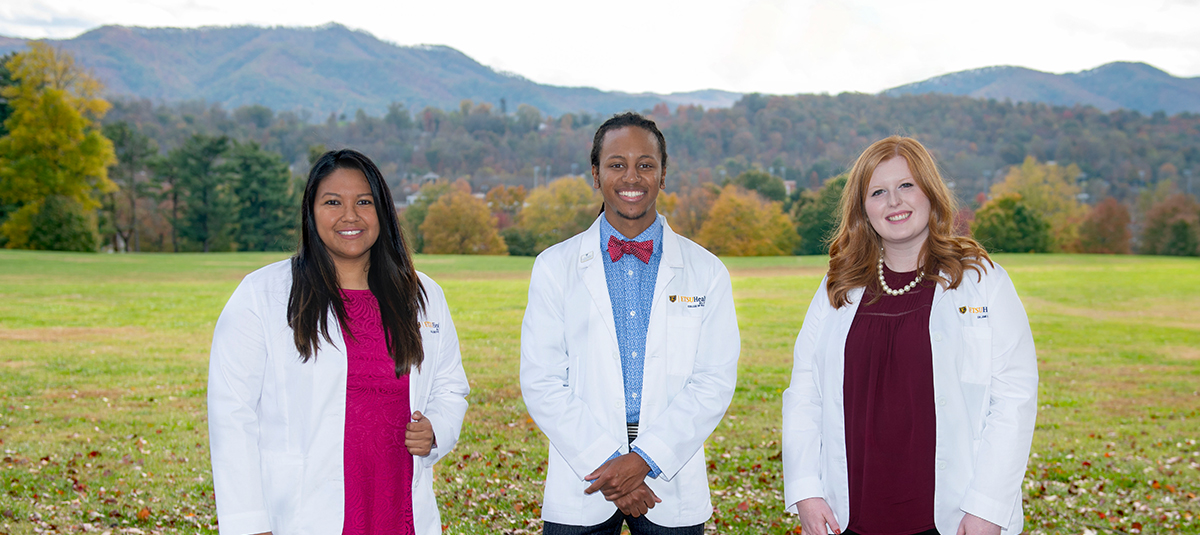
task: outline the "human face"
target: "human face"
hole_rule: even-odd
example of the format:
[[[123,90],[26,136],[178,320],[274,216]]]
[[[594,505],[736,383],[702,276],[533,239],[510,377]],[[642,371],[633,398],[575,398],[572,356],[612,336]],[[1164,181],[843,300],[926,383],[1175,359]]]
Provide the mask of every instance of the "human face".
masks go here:
[[[656,199],[660,190],[665,187],[665,171],[663,167],[657,140],[651,132],[638,127],[624,127],[606,133],[603,140],[598,167],[593,167],[594,188],[601,190],[605,206],[605,215],[611,225],[628,238],[635,237],[651,225],[657,216]]]
[[[374,198],[365,175],[357,169],[338,168],[328,175],[318,185],[313,209],[318,235],[334,262],[344,286],[347,281],[362,276],[369,261],[369,253],[379,234],[379,225]],[[346,275],[355,275],[349,280]]]
[[[871,175],[865,195],[864,208],[873,229],[880,235],[886,253],[901,252],[915,252],[923,245],[929,233],[930,202],[913,177],[906,160],[901,156],[895,156],[880,163]]]

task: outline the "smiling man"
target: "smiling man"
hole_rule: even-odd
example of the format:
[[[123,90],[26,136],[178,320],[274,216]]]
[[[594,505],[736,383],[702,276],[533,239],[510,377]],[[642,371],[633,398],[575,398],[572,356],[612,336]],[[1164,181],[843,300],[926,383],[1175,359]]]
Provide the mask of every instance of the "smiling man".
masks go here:
[[[725,413],[734,391],[740,343],[728,271],[716,257],[693,242],[674,233],[656,209],[657,196],[665,186],[667,155],[665,139],[653,121],[632,112],[611,117],[596,132],[591,153],[593,186],[602,192],[605,209],[588,230],[544,251],[535,261],[521,336],[521,386],[529,413],[551,442],[543,508],[544,532],[550,535],[619,534],[624,523],[633,534],[701,534],[712,512],[702,445]]]

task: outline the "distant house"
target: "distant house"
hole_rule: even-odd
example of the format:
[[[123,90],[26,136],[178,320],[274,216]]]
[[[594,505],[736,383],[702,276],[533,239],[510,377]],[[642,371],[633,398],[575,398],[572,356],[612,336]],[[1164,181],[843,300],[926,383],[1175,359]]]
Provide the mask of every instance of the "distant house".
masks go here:
[[[785,189],[786,191],[786,195],[790,196],[796,188],[797,182],[794,180],[784,180]]]

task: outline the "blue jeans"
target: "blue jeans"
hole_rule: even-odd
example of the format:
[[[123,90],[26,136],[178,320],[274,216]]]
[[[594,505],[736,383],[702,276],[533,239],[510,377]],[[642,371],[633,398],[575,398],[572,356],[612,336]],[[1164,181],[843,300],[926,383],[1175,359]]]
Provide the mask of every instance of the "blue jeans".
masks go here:
[[[644,516],[634,517],[622,514],[618,509],[612,517],[599,525],[589,526],[576,526],[544,522],[543,535],[620,535],[623,522],[628,525],[631,535],[704,535],[704,524],[684,527],[663,527],[651,522]]]

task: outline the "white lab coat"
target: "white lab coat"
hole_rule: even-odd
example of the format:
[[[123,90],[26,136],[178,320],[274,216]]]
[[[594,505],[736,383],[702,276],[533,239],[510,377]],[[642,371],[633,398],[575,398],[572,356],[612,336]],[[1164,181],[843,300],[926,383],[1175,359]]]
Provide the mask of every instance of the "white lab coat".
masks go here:
[[[219,528],[222,535],[236,535],[269,531],[276,535],[341,533],[344,516],[344,482],[343,463],[346,399],[347,357],[340,325],[332,309],[327,317],[334,345],[322,340],[316,358],[302,364],[285,316],[291,285],[290,259],[266,266],[246,276],[230,298],[216,324],[211,352],[208,393],[209,427]],[[412,492],[415,530],[420,535],[440,534],[441,523],[432,487],[432,465],[455,446],[467,406],[468,385],[461,363],[456,332],[441,288],[431,278],[418,274],[428,297],[421,332],[425,358],[420,369],[410,370],[410,407],[426,416],[433,426],[437,444],[426,457],[414,457]]]
[[[570,525],[594,525],[610,518],[617,508],[599,492],[586,496],[584,477],[604,463],[614,452],[628,453],[622,367],[603,261],[607,252],[600,247],[599,218],[587,231],[543,251],[534,263],[521,339],[521,387],[529,413],[551,442],[542,516],[546,521]],[[704,523],[712,515],[703,446],[729,406],[735,386],[740,343],[729,273],[715,256],[688,239],[676,235],[659,215],[663,225],[663,251],[655,285],[646,345],[639,434],[634,443],[655,462],[663,474],[645,481],[662,501],[647,513],[648,520],[669,528]]]
[[[939,284],[934,295],[929,325],[932,349],[936,424],[934,520],[940,534],[955,534],[965,511],[1002,527],[1005,534],[1020,534],[1023,524],[1021,484],[1030,450],[1036,415],[1037,375],[1035,348],[1026,313],[1006,272],[997,264],[978,282],[976,272],[968,269],[958,289],[947,291]],[[795,514],[797,501],[812,497],[824,497],[844,530],[850,517],[843,403],[844,344],[864,292],[861,287],[850,292],[851,303],[837,310],[831,307],[824,280],[810,304],[796,343],[792,378],[783,400],[783,456],[786,509]]]

